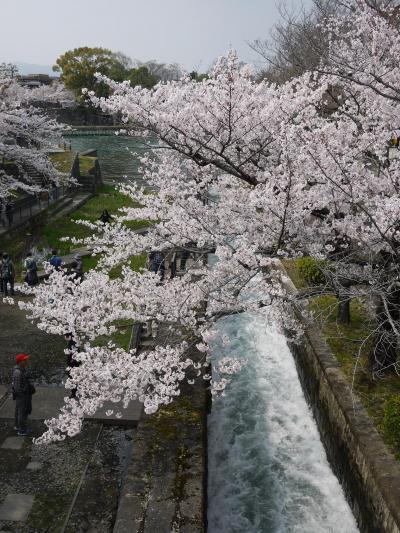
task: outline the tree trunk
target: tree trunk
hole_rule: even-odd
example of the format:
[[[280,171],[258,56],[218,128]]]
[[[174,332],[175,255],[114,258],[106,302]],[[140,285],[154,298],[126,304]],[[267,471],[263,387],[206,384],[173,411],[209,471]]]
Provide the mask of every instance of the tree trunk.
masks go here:
[[[339,295],[338,299],[339,303],[338,304],[338,321],[340,324],[349,325],[350,323],[350,299],[348,298],[341,298]]]
[[[388,304],[388,309],[385,308],[383,301],[379,299],[376,309],[376,315],[378,322],[378,326],[375,338],[374,346],[370,353],[369,360],[370,367],[373,372],[391,372],[395,371],[395,365],[397,361],[397,347],[398,339],[391,323],[398,323],[400,316],[400,291],[397,287],[387,296]]]

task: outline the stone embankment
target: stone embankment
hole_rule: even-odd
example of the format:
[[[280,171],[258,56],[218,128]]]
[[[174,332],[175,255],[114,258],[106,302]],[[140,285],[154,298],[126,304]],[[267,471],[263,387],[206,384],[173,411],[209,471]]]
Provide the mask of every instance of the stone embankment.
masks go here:
[[[132,455],[129,460],[125,479],[121,490],[117,515],[113,533],[169,533],[173,531],[177,533],[203,533],[206,529],[206,470],[207,443],[206,439],[208,396],[204,380],[200,378],[195,381],[194,385],[182,384],[181,393],[170,405],[162,408],[157,413],[142,418],[133,437]],[[145,333],[140,326],[136,331],[130,346],[137,346],[140,351],[149,350],[157,344],[166,344],[168,331],[158,331],[154,337],[149,333]],[[189,354],[194,360],[202,355],[198,352]]]
[[[400,465],[385,445],[359,399],[354,396],[337,360],[333,355],[316,327],[299,317],[304,322],[305,330],[303,342],[291,346],[305,394],[314,413],[331,466],[342,485],[359,525],[360,531],[364,533],[400,533]],[[295,286],[289,282],[291,292],[296,292]]]

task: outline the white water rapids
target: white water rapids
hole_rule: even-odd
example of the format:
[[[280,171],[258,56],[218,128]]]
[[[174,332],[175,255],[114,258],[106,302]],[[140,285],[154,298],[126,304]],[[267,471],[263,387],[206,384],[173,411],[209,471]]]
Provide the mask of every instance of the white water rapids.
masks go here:
[[[209,421],[209,454],[208,509],[209,533],[354,533],[358,531],[356,523],[339,483],[328,463],[315,421],[303,395],[293,358],[283,336],[268,327],[263,317],[245,314],[224,319],[218,323],[218,337],[213,347],[214,358],[218,359],[231,354],[243,356],[248,362],[233,379],[222,398],[214,401]],[[225,334],[229,335],[231,343],[225,347],[219,339]]]

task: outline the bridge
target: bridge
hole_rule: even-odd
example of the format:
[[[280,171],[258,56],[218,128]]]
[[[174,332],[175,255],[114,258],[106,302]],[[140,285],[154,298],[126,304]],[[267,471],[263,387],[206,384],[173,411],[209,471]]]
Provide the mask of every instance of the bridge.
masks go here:
[[[120,131],[125,129],[122,124],[117,126],[84,126],[74,127],[73,129],[65,131],[63,135],[66,138],[78,136],[107,136],[111,135],[116,132]],[[120,136],[127,137],[130,135],[125,134],[120,134]]]

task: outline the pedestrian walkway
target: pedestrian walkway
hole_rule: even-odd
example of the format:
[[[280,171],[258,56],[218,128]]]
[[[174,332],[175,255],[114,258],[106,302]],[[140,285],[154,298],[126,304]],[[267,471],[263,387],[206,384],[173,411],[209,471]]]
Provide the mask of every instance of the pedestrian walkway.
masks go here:
[[[60,410],[64,403],[64,399],[69,396],[71,391],[62,387],[52,387],[40,386],[36,388],[36,393],[33,397],[33,408],[29,420],[33,420],[42,421],[57,417]],[[143,407],[139,401],[131,401],[127,408],[124,408],[121,403],[116,403],[108,402],[92,416],[87,418],[105,424],[136,427],[142,415]],[[0,419],[14,419],[15,403],[9,393],[6,399],[0,409]],[[113,410],[113,414],[110,416],[105,415],[108,410]],[[121,415],[117,417],[117,412]]]
[[[77,436],[58,443],[44,446],[35,446],[31,437],[16,437],[12,420],[0,419],[0,531],[9,533],[64,532],[89,531],[104,532],[111,531],[113,526],[114,509],[117,504],[118,488],[121,478],[121,463],[118,456],[125,457],[128,433],[120,428],[112,427],[103,428],[103,424],[93,423],[86,423],[81,433]],[[33,437],[37,437],[45,430],[43,422],[34,420],[31,423]]]
[[[32,437],[38,437],[46,430],[44,418],[56,416],[65,396],[69,394],[60,384],[65,375],[65,340],[60,336],[46,334],[31,323],[17,305],[9,306],[0,302],[0,414],[0,532],[14,533],[51,532],[63,531],[67,532],[86,531],[107,532],[112,530],[125,458],[131,443],[131,438],[141,414],[142,406],[133,402],[123,414],[122,428],[119,419],[111,417],[105,421],[107,405],[91,419],[87,419],[80,434],[65,441],[44,446],[37,446],[32,443]],[[28,437],[18,437],[14,428],[14,411],[15,403],[11,400],[9,391],[10,373],[15,361],[15,353],[28,352],[31,356],[31,368],[37,392],[33,398],[33,412],[28,422],[32,432]],[[40,382],[53,383],[52,387],[40,385]]]

